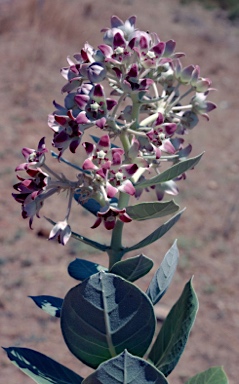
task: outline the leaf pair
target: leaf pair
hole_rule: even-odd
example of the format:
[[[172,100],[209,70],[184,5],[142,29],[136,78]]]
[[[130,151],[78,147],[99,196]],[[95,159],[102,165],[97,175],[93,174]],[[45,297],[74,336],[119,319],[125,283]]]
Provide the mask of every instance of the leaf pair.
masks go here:
[[[178,263],[178,257],[179,257],[176,240],[172,246],[166,254],[160,266],[151,281],[146,293],[154,306],[157,303],[165,293],[170,284]],[[153,261],[144,255],[143,254],[115,263],[109,272],[122,277],[128,281],[133,282],[148,273],[153,266]],[[69,275],[77,280],[82,281],[99,272],[102,271],[108,272],[108,269],[96,263],[86,260],[77,258],[69,264],[68,269]],[[64,299],[48,295],[42,295],[40,296],[30,296],[38,307],[39,307],[44,311],[54,317],[60,317],[61,310]]]
[[[129,281],[133,282],[143,276],[149,272],[153,265],[153,261],[142,254],[137,256],[115,263],[111,269],[110,272],[122,277]],[[81,259],[76,258],[73,262],[69,263],[68,270],[69,275],[77,280],[82,281],[88,278],[92,275],[101,271],[108,271],[108,269],[104,267],[99,264],[91,262],[87,260]]]
[[[173,213],[177,211],[179,207],[173,200],[168,202],[161,202],[143,203],[128,207],[126,212],[131,214],[134,220],[143,221],[152,218],[157,218]],[[164,235],[179,219],[184,210],[183,210],[177,214],[170,219],[165,223],[156,229],[155,231],[138,243],[130,247],[124,248],[122,250],[122,256],[126,253],[131,251],[136,250],[151,244],[156,241]],[[110,247],[104,244],[99,243],[79,234],[72,232],[71,236],[77,240],[98,250],[103,252],[108,251]],[[53,226],[57,223],[46,217],[47,221],[49,221]],[[94,205],[95,200],[91,199]],[[87,210],[93,209],[92,207]]]
[[[160,266],[156,272],[146,292],[154,305],[159,301],[169,287],[177,267],[179,255],[177,246],[177,242],[176,240],[172,246],[166,254]],[[143,254],[120,261],[114,264],[110,271],[112,273],[122,277],[128,281],[133,282],[147,274],[153,266],[153,261],[144,255]],[[69,264],[68,269],[69,275],[77,280],[82,281],[88,278],[92,275],[101,271],[109,271],[108,269],[96,263],[91,262],[87,260],[77,258]]]

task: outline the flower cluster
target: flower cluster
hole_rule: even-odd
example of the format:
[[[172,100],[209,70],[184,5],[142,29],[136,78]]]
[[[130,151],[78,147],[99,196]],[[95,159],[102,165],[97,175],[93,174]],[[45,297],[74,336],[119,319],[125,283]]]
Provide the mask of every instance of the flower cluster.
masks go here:
[[[86,43],[79,53],[75,54],[72,60],[68,58],[68,66],[60,70],[67,82],[61,90],[66,94],[63,106],[54,101],[55,111],[48,117],[48,123],[53,132],[52,144],[58,151],[58,160],[68,162],[61,156],[68,149],[74,154],[80,144],[85,132],[93,127],[99,129],[99,137],[92,137],[92,142],[82,142],[87,157],[82,164],[67,163],[80,171],[75,181],[68,180],[66,176],[55,173],[45,162],[46,151],[44,137],[39,143],[37,151],[25,147],[22,152],[26,162],[17,167],[16,171],[25,170],[29,178],[25,179],[18,176],[20,182],[13,187],[20,193],[12,196],[22,204],[22,216],[30,219],[30,228],[35,214],[39,218],[39,212],[46,198],[63,190],[68,192],[69,199],[66,218],[55,225],[49,237],[56,238],[65,245],[71,233],[68,221],[74,194],[78,190],[78,200],[82,205],[90,198],[98,203],[97,219],[92,228],[96,228],[102,221],[107,229],[113,229],[118,220],[130,223],[131,219],[126,212],[126,207],[116,203],[124,195],[139,198],[143,191],[140,185],[141,181],[160,173],[161,163],[175,164],[188,157],[192,149],[191,144],[186,145],[182,136],[197,125],[200,116],[208,118],[208,113],[216,107],[214,103],[207,101],[207,97],[212,89],[210,80],[200,76],[200,69],[197,64],[183,67],[180,60],[185,54],[175,52],[176,43],[172,40],[162,42],[156,34],[135,29],[136,17],[132,16],[124,22],[114,15],[111,19],[111,27],[103,29],[103,43],[96,48]],[[157,199],[161,200],[166,192],[175,196],[178,192],[176,181],[185,177],[185,173],[176,179],[149,187],[156,190]],[[109,98],[105,95],[110,88]],[[113,206],[112,198],[116,199]]]
[[[134,196],[135,192],[135,188],[129,178],[134,175],[138,168],[137,164],[122,164],[123,160],[124,150],[121,148],[111,148],[110,143],[110,139],[108,135],[103,135],[100,139],[97,145],[87,142],[83,144],[87,153],[89,157],[84,161],[83,165],[83,169],[89,170],[99,178],[105,180],[106,192],[108,198],[112,198],[120,191],[128,194]]]

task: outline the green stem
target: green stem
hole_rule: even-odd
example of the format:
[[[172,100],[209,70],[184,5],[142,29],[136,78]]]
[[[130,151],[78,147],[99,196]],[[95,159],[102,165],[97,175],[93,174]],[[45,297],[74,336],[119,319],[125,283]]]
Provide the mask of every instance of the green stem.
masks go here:
[[[128,133],[124,130],[123,129],[120,135],[120,138],[122,145],[124,149],[125,154],[127,154],[130,148],[130,143]]]
[[[107,251],[109,258],[109,270],[118,260],[119,262],[124,254],[124,250],[122,244],[122,237],[123,227],[124,223],[118,219],[112,232],[111,243],[109,248]],[[139,116],[141,103],[139,102],[137,93],[131,95],[133,105],[132,106],[132,120],[135,122],[131,126],[132,131],[137,129],[139,125]],[[121,142],[126,155],[130,148],[130,143],[129,136],[126,130],[122,130],[120,137]],[[127,207],[129,199],[129,195],[122,192],[120,192],[118,203],[118,208],[121,209]]]
[[[58,180],[62,181],[62,177],[55,172],[49,167],[45,164],[42,164],[42,168],[47,172],[53,176]]]
[[[109,271],[115,263],[121,260],[121,259],[123,255],[123,249],[121,241],[122,241],[123,222],[122,222],[118,220],[117,221],[114,228],[112,232],[111,244],[108,250],[107,251],[109,258]]]
[[[139,116],[141,104],[139,100],[138,101],[138,96],[139,95],[131,93],[132,104],[133,102],[132,109],[132,121],[134,121],[134,122],[131,126],[132,129],[136,130],[138,128],[139,124]]]
[[[130,195],[123,192],[120,192],[118,204],[118,208],[121,209],[125,208],[126,207],[127,207],[129,200]]]
[[[192,108],[192,104],[187,104],[189,105],[180,106],[176,106],[172,108],[172,111],[180,111],[184,110],[183,111],[187,110],[191,110]]]
[[[149,116],[143,120],[141,121],[140,126],[143,127],[143,126],[147,126],[155,121],[156,121],[156,120],[158,117],[158,110],[157,112]]]
[[[122,101],[123,101],[126,96],[124,92],[120,97],[118,101],[118,102],[114,108],[112,115],[112,116],[115,120],[117,112],[119,107],[120,106]]]
[[[111,269],[114,264],[118,261],[120,261],[124,253],[123,251],[122,242],[122,237],[123,227],[124,223],[122,221],[118,220],[117,220],[116,224],[112,232],[111,243],[109,248],[107,251],[109,258],[109,269]],[[122,192],[120,192],[120,194],[118,204],[118,208],[121,209],[127,206],[128,204],[129,199],[129,195]]]
[[[192,86],[190,89],[186,91],[183,95],[179,96],[178,98],[174,100],[174,102],[170,104],[170,109],[171,109],[177,105],[175,104],[177,104],[185,97],[193,91],[194,89]]]

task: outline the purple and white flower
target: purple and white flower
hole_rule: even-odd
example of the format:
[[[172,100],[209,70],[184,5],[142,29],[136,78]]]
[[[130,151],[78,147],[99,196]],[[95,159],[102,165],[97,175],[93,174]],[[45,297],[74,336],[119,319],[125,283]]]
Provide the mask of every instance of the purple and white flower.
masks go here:
[[[102,210],[97,213],[98,218],[94,224],[91,228],[96,228],[103,222],[104,225],[107,230],[111,230],[114,229],[117,219],[123,222],[124,223],[128,223],[132,221],[130,217],[126,212],[126,208],[120,209],[117,208],[112,206],[107,206],[103,208],[102,209]]]
[[[66,219],[65,221],[60,221],[55,224],[51,231],[49,235],[49,240],[55,239],[56,238],[60,244],[65,245],[69,240],[71,236],[71,229]]]

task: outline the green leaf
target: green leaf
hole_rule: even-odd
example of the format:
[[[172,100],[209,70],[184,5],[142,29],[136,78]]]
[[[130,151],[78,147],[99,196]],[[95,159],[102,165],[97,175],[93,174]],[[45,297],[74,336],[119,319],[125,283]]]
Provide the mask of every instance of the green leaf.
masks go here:
[[[98,211],[100,211],[101,207],[100,203],[94,199],[92,198],[88,199],[87,201],[83,203],[81,200],[81,192],[82,194],[80,187],[74,194],[74,198],[77,202],[79,204],[89,212],[96,216],[97,216]]]
[[[73,231],[71,236],[77,240],[78,240],[90,246],[103,252],[104,252],[109,248],[108,246],[91,240],[85,237],[74,232]]]
[[[153,277],[147,290],[146,293],[149,297],[154,305],[158,302],[165,293],[169,286],[172,280],[174,274],[176,270],[178,262],[179,254],[177,246],[177,242],[176,239],[174,243],[166,254],[160,266]]]
[[[122,383],[127,384],[168,384],[168,382],[162,373],[146,361],[138,357],[132,355],[125,350],[118,356],[111,359],[106,362],[102,363],[98,369],[86,378],[84,380],[82,384],[118,384]]]
[[[37,306],[47,313],[54,317],[60,317],[61,307],[62,307],[63,299],[58,297],[46,295],[43,295],[39,296],[29,296],[35,303]]]
[[[28,376],[32,378],[36,383],[41,384],[79,384],[82,382],[83,378],[77,374],[61,364],[50,358],[36,351],[29,349],[25,348],[13,347],[3,348],[7,354],[12,363],[18,367],[24,373]]]
[[[101,265],[87,260],[77,258],[69,264],[68,268],[68,272],[70,276],[77,280],[82,281],[94,274],[99,272],[103,270],[108,272],[108,269],[102,266]]]
[[[160,238],[167,232],[171,229],[171,228],[179,219],[181,215],[185,209],[184,209],[170,219],[168,221],[158,228],[148,236],[138,243],[133,246],[125,248],[124,250],[124,254],[130,251],[136,250],[144,247],[151,244],[156,241]]]
[[[138,356],[143,356],[150,344],[154,334],[156,321],[152,305],[146,294],[134,285],[120,277],[110,273],[100,272],[89,278],[70,290],[67,294],[64,300],[61,313],[61,325],[63,336],[67,345],[70,350],[76,357],[89,366],[95,368],[101,363],[119,354],[126,349],[131,353]]]
[[[173,179],[181,175],[188,170],[196,166],[196,165],[200,160],[203,154],[202,152],[201,154],[193,158],[185,160],[183,160],[172,166],[168,169],[160,174],[150,179],[137,183],[136,186],[142,188],[150,187]]]
[[[171,214],[175,213],[179,208],[179,206],[172,200],[173,201],[159,202],[148,202],[142,203],[132,206],[127,207],[126,210],[127,214],[134,220],[140,221],[150,219],[162,217]]]
[[[188,380],[185,384],[229,384],[228,379],[222,367],[212,367],[207,370],[196,375]]]
[[[75,238],[75,239],[80,241],[96,249],[104,252],[105,251],[109,248],[108,246],[91,240],[85,237],[74,232],[72,232],[71,237]],[[49,218],[45,217],[45,219],[53,225],[57,224],[55,222]]]
[[[159,370],[164,373],[165,377],[169,375],[176,365],[185,347],[198,310],[198,302],[196,294],[192,286],[192,279],[185,286],[183,291],[180,297],[169,313],[162,326],[151,350],[148,357]]]
[[[132,282],[147,274],[151,269],[153,266],[153,261],[145,256],[145,255],[142,254],[135,257],[134,257],[115,263],[110,271],[110,272],[120,276],[131,282]]]

